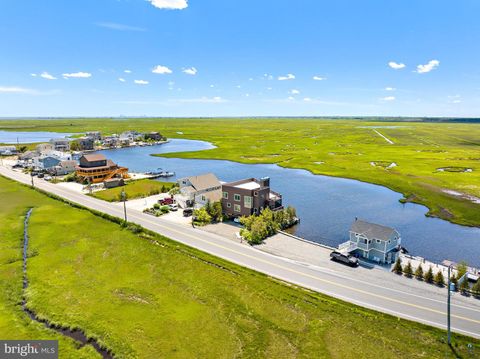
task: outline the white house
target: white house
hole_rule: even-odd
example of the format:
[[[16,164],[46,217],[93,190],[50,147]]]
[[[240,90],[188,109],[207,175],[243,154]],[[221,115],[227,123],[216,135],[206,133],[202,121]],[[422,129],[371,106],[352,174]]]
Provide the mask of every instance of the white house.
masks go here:
[[[180,195],[177,196],[177,200],[182,208],[193,206],[197,208],[203,207],[208,201],[213,202],[221,201],[222,195],[222,190],[221,192],[222,185],[216,176],[211,173],[183,178],[178,180]]]

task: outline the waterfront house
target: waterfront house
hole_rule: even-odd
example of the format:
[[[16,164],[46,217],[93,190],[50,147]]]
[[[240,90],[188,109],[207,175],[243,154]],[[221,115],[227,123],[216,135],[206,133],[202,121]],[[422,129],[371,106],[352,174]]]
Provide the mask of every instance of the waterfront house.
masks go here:
[[[67,174],[75,172],[75,169],[78,163],[74,160],[63,160],[58,163],[59,164],[55,166],[49,171],[52,173],[59,176],[67,175]]]
[[[128,178],[128,168],[118,166],[118,165],[101,154],[90,154],[81,156],[79,160],[79,165],[75,169],[80,182],[87,183],[100,183],[112,178]]]
[[[338,247],[340,251],[357,255],[361,257],[378,263],[387,264],[395,262],[399,252],[401,243],[401,237],[398,231],[393,228],[356,219],[351,226],[349,233],[349,240]]]
[[[61,160],[56,156],[52,155],[42,155],[35,157],[33,160],[34,167],[38,169],[45,170],[51,169],[59,164]]]
[[[94,141],[98,141],[101,140],[102,136],[101,137],[101,132],[97,131],[89,131],[91,132],[86,132],[85,136],[90,138]]]
[[[193,205],[197,208],[203,207],[208,202],[217,202],[221,200],[221,191],[222,185],[216,176],[211,173],[183,178],[178,180],[180,194],[177,199],[177,200],[181,207],[185,208]]]
[[[0,155],[9,156],[17,153],[17,150],[15,146],[0,146]]]
[[[50,143],[41,143],[36,146],[36,152],[40,154],[45,154],[54,150],[54,148],[52,144]]]
[[[81,152],[82,151],[94,150],[94,139],[90,137],[81,137],[80,138],[73,140],[78,144],[78,148]]]
[[[250,178],[228,183],[222,184],[222,205],[224,214],[229,217],[249,216],[253,214],[260,214],[264,208],[269,208],[272,210],[278,210],[283,208],[282,203],[282,195],[270,189],[270,178],[266,177],[259,180],[254,178]]]
[[[160,141],[164,138],[163,137],[159,132],[152,132],[148,133],[145,133],[144,138],[145,136],[145,140],[149,140]]]
[[[103,146],[108,147],[114,148],[118,146],[119,144],[119,136],[115,134],[110,136],[105,136],[102,141]]]
[[[65,138],[61,138],[59,139],[52,139],[50,140],[50,144],[52,144],[54,150],[59,151],[65,152],[70,150],[70,140]]]

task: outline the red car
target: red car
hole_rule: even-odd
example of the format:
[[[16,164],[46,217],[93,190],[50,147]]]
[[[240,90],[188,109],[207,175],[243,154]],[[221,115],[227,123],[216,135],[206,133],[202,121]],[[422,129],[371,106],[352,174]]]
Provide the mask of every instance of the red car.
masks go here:
[[[174,199],[172,197],[168,197],[163,199],[162,199],[157,202],[161,205],[169,205],[174,203]]]

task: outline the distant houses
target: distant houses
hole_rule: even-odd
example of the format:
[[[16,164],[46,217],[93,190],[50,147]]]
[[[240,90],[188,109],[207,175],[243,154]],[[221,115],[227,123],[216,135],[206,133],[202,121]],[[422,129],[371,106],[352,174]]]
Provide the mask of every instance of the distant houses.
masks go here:
[[[349,240],[339,246],[339,250],[357,255],[368,260],[384,264],[394,263],[399,253],[401,242],[401,237],[398,231],[392,228],[385,226],[368,222],[358,219],[352,223],[349,233]]]
[[[248,216],[255,214],[260,214],[263,209],[268,208],[275,211],[283,208],[282,201],[282,195],[270,189],[270,178],[266,177],[259,180],[254,178],[250,178],[228,183],[222,184],[222,205],[224,214],[229,217]]]
[[[11,146],[7,145],[8,146],[0,146],[0,155],[4,156],[8,156],[17,154],[17,150],[15,146]]]
[[[52,145],[54,150],[59,151],[66,152],[70,150],[70,140],[65,138],[61,138],[59,139],[52,139],[50,140],[50,144]]]

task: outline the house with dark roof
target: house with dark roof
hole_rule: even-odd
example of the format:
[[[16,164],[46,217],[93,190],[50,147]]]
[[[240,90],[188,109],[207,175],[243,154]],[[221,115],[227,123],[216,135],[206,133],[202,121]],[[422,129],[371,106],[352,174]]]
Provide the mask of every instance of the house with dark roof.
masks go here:
[[[79,165],[75,168],[77,176],[82,183],[98,183],[103,182],[112,178],[128,178],[128,168],[118,166],[118,165],[101,154],[90,154],[84,155],[79,159]]]
[[[369,260],[379,263],[386,264],[395,262],[399,252],[401,243],[401,237],[398,231],[393,228],[356,219],[351,226],[349,233],[349,240],[339,246],[339,250],[345,253],[350,253]]]

